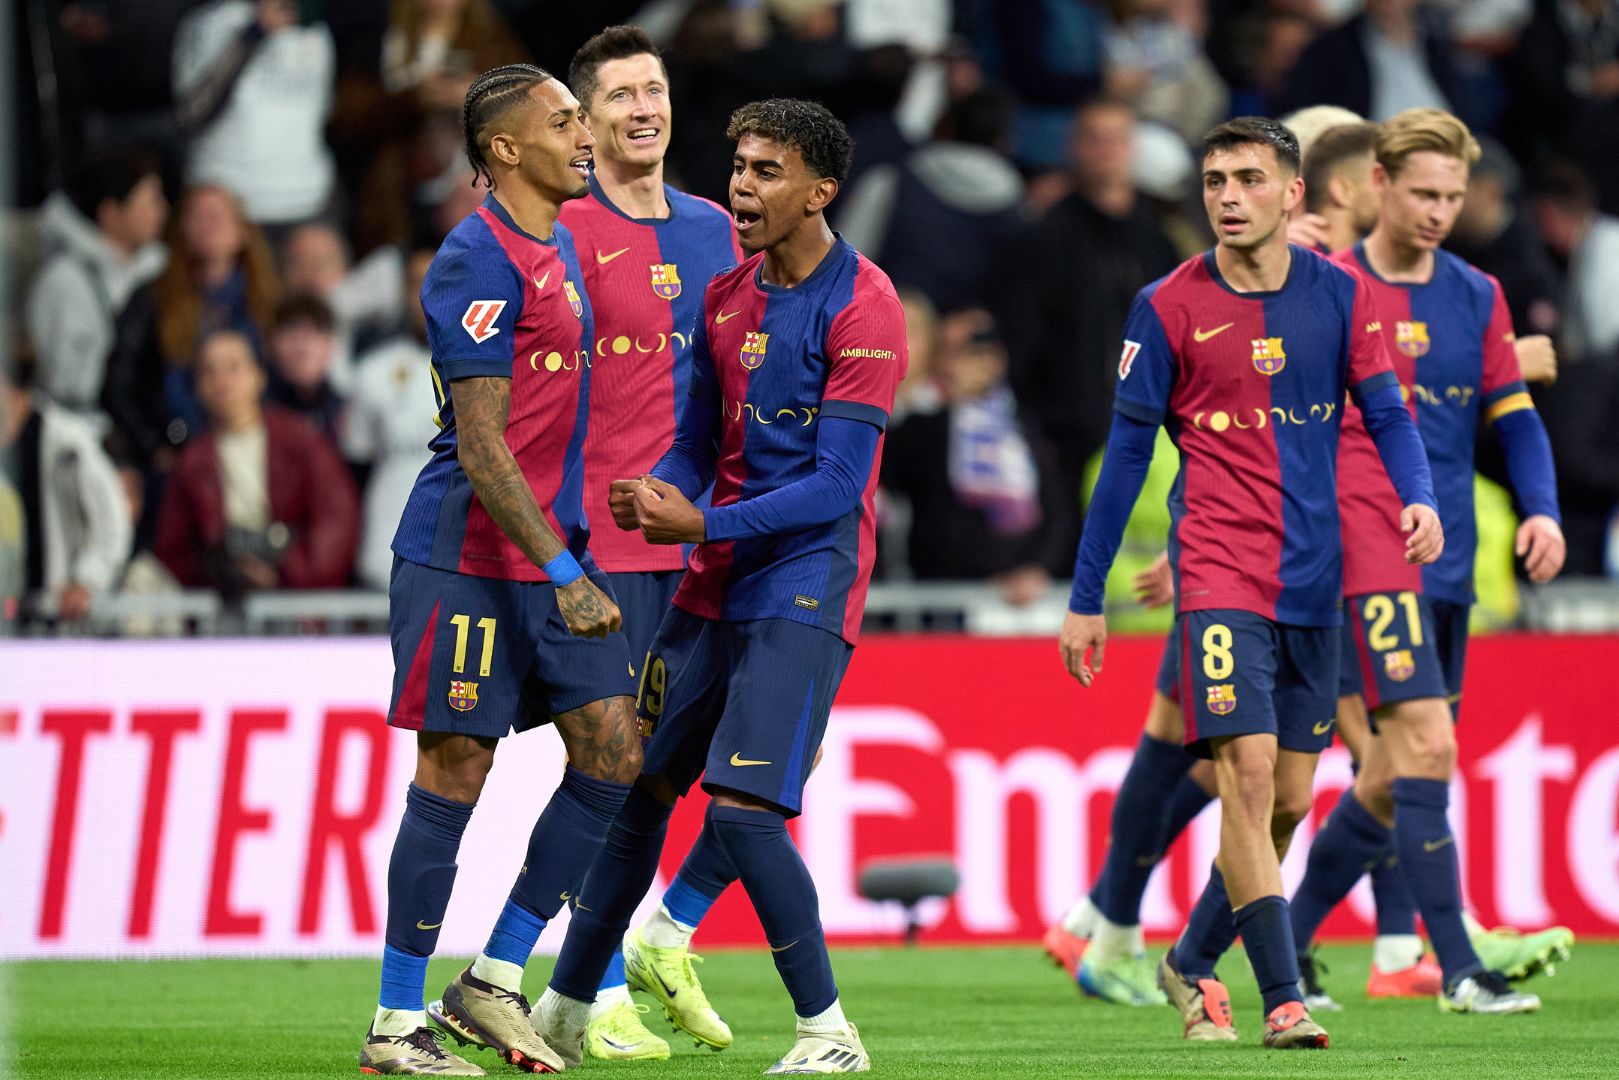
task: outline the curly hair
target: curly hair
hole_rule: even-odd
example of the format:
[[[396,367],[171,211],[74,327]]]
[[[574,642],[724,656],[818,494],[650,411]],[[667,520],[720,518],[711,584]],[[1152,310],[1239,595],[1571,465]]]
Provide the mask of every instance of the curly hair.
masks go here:
[[[463,108],[463,123],[466,155],[474,171],[472,183],[475,187],[481,178],[488,187],[494,187],[494,180],[484,153],[483,130],[509,109],[523,100],[532,88],[552,78],[549,72],[533,64],[510,64],[486,71],[476,79],[466,93]]]
[[[598,90],[599,74],[602,66],[611,61],[629,58],[640,55],[652,55],[664,67],[661,55],[655,44],[641,27],[629,25],[615,25],[606,28],[586,41],[575,53],[569,65],[568,80],[571,89],[588,112]]]
[[[1205,159],[1212,153],[1229,150],[1246,145],[1259,145],[1271,148],[1278,162],[1296,175],[1301,171],[1301,156],[1298,138],[1290,129],[1275,119],[1257,116],[1246,116],[1227,121],[1214,127],[1205,135],[1202,155]]]
[[[750,133],[798,150],[807,166],[820,176],[834,179],[841,185],[847,180],[853,154],[853,141],[844,124],[822,104],[806,100],[778,98],[747,103],[732,113],[726,136],[733,140]]]

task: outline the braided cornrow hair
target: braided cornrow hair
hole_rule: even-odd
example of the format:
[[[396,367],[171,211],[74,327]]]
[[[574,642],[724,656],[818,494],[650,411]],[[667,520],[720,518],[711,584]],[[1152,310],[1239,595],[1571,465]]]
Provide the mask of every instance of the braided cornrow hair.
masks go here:
[[[483,127],[528,93],[533,87],[553,77],[546,70],[531,64],[512,64],[495,68],[481,74],[468,90],[464,100],[463,117],[467,157],[474,170],[473,187],[481,180],[491,188],[494,182],[479,136]]]

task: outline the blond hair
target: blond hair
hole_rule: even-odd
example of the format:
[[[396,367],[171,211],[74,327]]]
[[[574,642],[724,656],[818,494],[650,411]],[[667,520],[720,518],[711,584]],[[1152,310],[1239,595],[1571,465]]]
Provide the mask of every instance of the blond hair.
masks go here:
[[[1414,153],[1427,151],[1459,159],[1471,167],[1481,157],[1481,147],[1465,123],[1455,116],[1442,110],[1430,108],[1416,108],[1403,111],[1383,123],[1376,147],[1376,158],[1391,177],[1398,174],[1407,157]]]

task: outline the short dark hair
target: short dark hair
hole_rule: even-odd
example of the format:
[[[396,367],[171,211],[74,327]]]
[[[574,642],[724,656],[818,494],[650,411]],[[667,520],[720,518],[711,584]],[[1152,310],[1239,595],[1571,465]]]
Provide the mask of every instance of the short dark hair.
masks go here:
[[[586,41],[574,54],[569,66],[568,85],[587,111],[590,107],[598,89],[598,78],[601,67],[608,62],[648,53],[657,59],[667,78],[667,69],[656,46],[648,34],[640,27],[631,25],[614,25],[604,29]]]
[[[1013,121],[1015,106],[1011,97],[1004,91],[987,86],[966,95],[949,106],[938,121],[937,130],[940,136],[959,143],[983,146],[995,146],[1007,138]]]
[[[1205,160],[1210,154],[1246,145],[1262,145],[1271,148],[1279,163],[1296,174],[1300,171],[1301,159],[1298,140],[1292,131],[1278,121],[1267,117],[1246,116],[1227,121],[1212,128],[1204,137],[1202,155]]]
[[[330,333],[335,330],[336,323],[333,311],[327,302],[318,296],[308,293],[297,293],[284,299],[276,306],[272,326],[272,330],[279,330],[293,325],[306,324],[312,325],[322,332]]]
[[[92,154],[70,169],[64,183],[65,193],[81,214],[94,221],[100,204],[109,199],[122,203],[128,199],[135,187],[149,177],[162,176],[156,156],[141,147],[125,146],[106,149]]]
[[[806,100],[777,98],[747,103],[733,113],[727,129],[727,138],[736,140],[750,133],[798,150],[807,166],[820,176],[834,179],[841,185],[846,181],[852,161],[853,141],[844,124],[822,104]]]
[[[1345,162],[1362,157],[1369,163],[1374,159],[1379,132],[1378,125],[1371,123],[1342,124],[1328,129],[1317,138],[1304,160],[1304,169],[1306,208],[1314,213],[1326,204],[1329,180]]]
[[[493,177],[484,154],[482,132],[486,126],[524,99],[532,88],[552,78],[549,72],[532,64],[512,64],[495,68],[481,74],[468,89],[463,104],[463,124],[467,157],[474,171],[472,183],[475,187],[480,179],[492,188]]]
[[[1535,173],[1531,186],[1531,193],[1536,199],[1543,200],[1569,213],[1582,214],[1595,209],[1596,203],[1594,187],[1586,172],[1578,166],[1566,160],[1554,160],[1545,164]]]

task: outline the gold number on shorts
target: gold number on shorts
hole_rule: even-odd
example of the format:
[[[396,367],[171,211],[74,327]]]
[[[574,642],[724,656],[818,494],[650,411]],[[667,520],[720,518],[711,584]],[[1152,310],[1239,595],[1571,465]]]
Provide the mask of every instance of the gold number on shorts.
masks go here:
[[[1206,629],[1202,637],[1203,661],[1204,675],[1211,680],[1223,680],[1230,677],[1234,669],[1234,659],[1231,653],[1233,638],[1231,630],[1224,624],[1213,624]]]
[[[1367,598],[1364,608],[1364,617],[1372,623],[1367,632],[1367,644],[1373,651],[1383,652],[1396,648],[1399,644],[1397,637],[1388,633],[1388,629],[1395,616],[1395,600],[1404,608],[1407,619],[1410,643],[1414,648],[1423,645],[1423,637],[1419,602],[1415,593],[1411,591],[1404,591],[1397,594],[1393,600],[1386,594],[1375,594]]]
[[[663,710],[667,676],[666,666],[662,657],[654,659],[649,650],[644,661],[642,676],[637,697],[637,709],[654,718],[660,717]]]
[[[465,671],[468,641],[472,618],[465,614],[454,614],[449,621],[456,629],[456,641],[452,668],[457,675]],[[481,617],[476,623],[482,635],[479,674],[486,677],[491,674],[497,620],[492,617]]]

